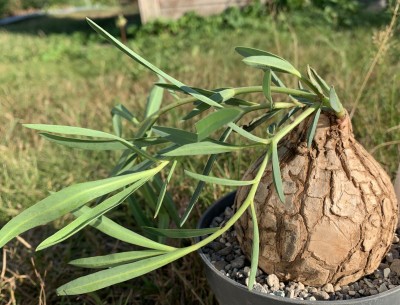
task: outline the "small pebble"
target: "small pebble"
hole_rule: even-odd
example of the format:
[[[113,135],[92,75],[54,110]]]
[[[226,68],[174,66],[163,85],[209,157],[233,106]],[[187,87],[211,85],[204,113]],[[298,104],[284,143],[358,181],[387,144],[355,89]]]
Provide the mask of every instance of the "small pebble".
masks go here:
[[[287,291],[286,297],[293,299],[295,296],[295,291],[292,289],[291,289]]]
[[[271,289],[273,291],[275,291],[279,289],[279,281],[278,277],[274,274],[271,274],[267,276],[266,281],[268,285]]]
[[[334,292],[334,288],[332,284],[330,283],[327,284],[322,287],[322,290],[328,293],[332,293]]]
[[[219,261],[213,263],[214,266],[218,271],[223,270],[224,270],[224,269],[227,264],[228,263],[223,260]]]
[[[378,291],[381,293],[388,290],[387,286],[384,284],[383,284],[379,286]]]
[[[388,268],[386,268],[383,270],[384,278],[388,278],[390,274],[391,270]]]
[[[277,296],[284,297],[285,297],[285,293],[283,291],[277,290],[278,291],[274,291],[273,294]]]
[[[314,297],[318,300],[328,300],[330,298],[328,293],[324,291],[318,291],[315,295],[314,293]]]
[[[398,236],[396,235],[394,235],[392,243],[395,244],[399,243],[400,240]]]
[[[390,270],[394,272],[396,272],[397,275],[400,275],[400,259],[394,259],[392,263],[390,265]]]
[[[233,269],[234,268],[238,268],[238,269],[243,267],[245,265],[245,261],[244,257],[238,257],[236,258],[230,262],[230,263]]]

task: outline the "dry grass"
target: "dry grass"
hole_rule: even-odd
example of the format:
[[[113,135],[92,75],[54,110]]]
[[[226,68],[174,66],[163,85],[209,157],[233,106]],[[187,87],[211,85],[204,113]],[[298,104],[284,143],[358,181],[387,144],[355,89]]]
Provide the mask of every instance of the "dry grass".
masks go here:
[[[89,153],[61,148],[45,142],[35,133],[23,128],[20,123],[47,123],[82,126],[107,131],[112,131],[109,112],[114,103],[121,102],[140,117],[148,90],[156,78],[111,47],[83,33],[69,36],[42,32],[34,36],[20,33],[14,28],[12,32],[0,31],[0,148],[2,169],[0,173],[0,223],[47,195],[48,191],[54,191],[72,183],[105,177],[116,157],[113,153]],[[278,53],[296,63],[303,72],[308,62],[334,86],[347,109],[351,109],[364,76],[377,48],[373,39],[380,29],[358,28],[351,31],[333,31],[326,28],[308,28],[283,22],[274,25],[267,19],[259,30],[222,30],[218,37],[208,37],[199,32],[173,36],[168,34],[130,42],[131,46],[173,75],[191,85],[209,88],[229,85],[234,86],[261,83],[261,74],[243,65],[233,51],[233,46],[244,45],[265,49]],[[146,276],[84,296],[59,298],[55,294],[55,287],[87,272],[67,265],[71,259],[83,256],[104,254],[108,251],[127,250],[128,246],[117,243],[92,230],[85,230],[81,235],[43,252],[34,253],[32,249],[46,236],[61,226],[67,219],[61,219],[52,225],[35,229],[23,235],[23,239],[13,241],[3,248],[0,271],[0,304],[204,304],[216,304],[202,276],[200,263],[194,254]],[[400,70],[398,32],[395,32],[389,49],[376,65],[354,115],[354,129],[359,140],[370,150],[382,143],[400,140],[398,130],[386,131],[399,125],[400,115],[398,82]],[[399,162],[396,145],[389,145],[376,148],[374,154],[393,178]],[[215,173],[238,177],[245,167],[237,168],[236,164],[246,165],[249,156],[242,156],[237,163],[221,162]],[[173,193],[177,203],[184,205],[193,186],[183,179],[175,182]],[[227,190],[222,188],[209,189],[202,204],[210,202]],[[201,212],[199,208],[191,220],[193,225]],[[292,80],[285,78],[285,82],[295,85]]]

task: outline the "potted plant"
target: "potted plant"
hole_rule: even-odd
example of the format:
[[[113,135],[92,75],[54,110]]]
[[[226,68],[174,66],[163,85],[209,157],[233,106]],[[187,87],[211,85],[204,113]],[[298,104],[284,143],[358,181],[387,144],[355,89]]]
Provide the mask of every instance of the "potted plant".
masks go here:
[[[37,130],[48,140],[68,147],[95,150],[123,150],[122,155],[110,178],[73,185],[52,194],[9,221],[0,231],[0,247],[18,235],[32,228],[52,221],[71,212],[77,218],[43,241],[36,249],[41,250],[63,241],[89,225],[117,239],[144,248],[140,250],[73,260],[71,264],[83,267],[104,269],[66,283],[56,291],[61,295],[73,295],[87,293],[143,275],[202,248],[234,227],[241,248],[251,263],[246,290],[228,282],[223,289],[233,288],[249,300],[247,304],[285,304],[302,304],[302,300],[284,300],[268,294],[249,293],[255,285],[258,267],[282,281],[300,281],[308,285],[321,286],[329,284],[346,285],[375,270],[391,246],[397,222],[397,202],[390,179],[380,166],[354,138],[349,116],[343,107],[333,87],[328,85],[312,68],[307,68],[307,75],[302,74],[286,60],[269,52],[243,47],[236,48],[246,64],[263,72],[262,86],[256,86],[210,90],[193,88],[173,78],[125,46],[88,18],[90,26],[127,55],[158,75],[161,79],[149,97],[144,120],[140,122],[124,106],[118,106],[112,110],[115,134],[78,127],[37,124],[24,124],[29,128]],[[233,205],[234,211],[222,226],[210,227],[209,212],[203,220],[204,227],[196,229],[145,228],[150,232],[166,237],[200,237],[190,246],[176,248],[131,231],[103,215],[126,200],[133,200],[136,191],[150,184],[158,186],[159,196],[154,208],[155,216],[165,209],[178,226],[183,226],[195,205],[205,183],[211,183],[239,187],[234,204],[231,196],[221,201],[212,211],[216,216],[228,205]],[[185,170],[188,176],[200,181],[182,217],[168,199],[166,190],[176,168],[186,157],[210,155],[201,174]],[[265,153],[249,168],[242,181],[210,176],[218,154],[248,150],[259,147]],[[193,107],[183,119],[194,121],[195,132],[157,124],[161,116],[184,105]],[[188,93],[188,98],[179,98],[162,107],[160,91]],[[136,128],[135,138],[122,138],[121,133],[121,118],[130,121]],[[287,88],[276,74],[287,73],[299,79],[299,89]],[[398,288],[371,298],[372,305],[378,299],[393,303],[393,293],[400,293]],[[261,101],[250,101],[240,98],[247,93],[260,93],[263,97]],[[275,102],[272,97],[276,94],[287,95],[287,102]],[[219,271],[215,269],[214,282],[223,282]],[[167,172],[166,179],[161,179],[160,172]],[[225,129],[217,139],[215,135],[220,129]],[[231,140],[234,134],[238,140],[234,145]],[[260,135],[251,131],[261,130]],[[135,205],[139,214],[141,208]]]

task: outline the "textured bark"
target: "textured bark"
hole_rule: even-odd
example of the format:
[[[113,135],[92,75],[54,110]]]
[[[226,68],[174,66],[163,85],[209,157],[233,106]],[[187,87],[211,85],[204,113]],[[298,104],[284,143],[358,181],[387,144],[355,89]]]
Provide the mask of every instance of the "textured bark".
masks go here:
[[[306,133],[312,117],[305,121],[285,138],[279,149],[279,157],[286,200],[284,204],[280,201],[273,185],[271,166],[265,171],[255,197],[255,205],[259,222],[260,238],[260,248],[259,267],[268,273],[274,273],[282,280],[297,280],[309,285],[323,285],[327,283],[344,285],[357,280],[364,275],[371,273],[377,268],[382,258],[390,247],[397,222],[397,200],[389,177],[377,162],[354,138],[350,121],[347,115],[343,121],[339,121],[332,115],[322,112],[311,149],[306,147]],[[252,222],[250,213],[246,212],[235,225],[239,242],[245,254],[251,257],[252,233]],[[240,187],[236,195],[235,206],[239,207],[247,195],[250,187]],[[242,179],[249,180],[254,178],[261,161],[261,157],[247,172]]]

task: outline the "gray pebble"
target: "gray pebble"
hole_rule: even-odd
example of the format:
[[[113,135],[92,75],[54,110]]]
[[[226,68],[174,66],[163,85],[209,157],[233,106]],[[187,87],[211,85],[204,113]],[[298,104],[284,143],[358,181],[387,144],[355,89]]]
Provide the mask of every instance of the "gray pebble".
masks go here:
[[[242,257],[238,257],[236,258],[230,262],[230,263],[233,269],[234,268],[238,268],[238,269],[243,267],[245,263],[245,259]]]
[[[283,291],[277,290],[273,292],[274,295],[282,297],[285,297],[285,292]]]
[[[386,268],[383,270],[384,278],[388,278],[390,274],[391,271],[390,268]]]
[[[224,269],[227,264],[227,262],[223,260],[219,260],[221,261],[217,261],[213,263],[214,266],[218,271],[223,270],[224,270]]]
[[[328,300],[330,298],[328,293],[324,291],[318,291],[318,292],[314,294],[314,297],[318,300]]]
[[[332,284],[330,283],[327,284],[322,287],[322,290],[328,293],[332,293],[334,292],[334,288]]]
[[[218,251],[217,252],[218,255],[225,256],[231,253],[232,249],[232,246],[227,246],[229,247],[226,247]]]
[[[383,283],[383,284],[379,286],[378,290],[380,293],[384,292],[388,290],[387,286]]]
[[[293,299],[295,297],[295,293],[294,289],[291,289],[287,291],[286,296],[287,297]]]
[[[279,281],[278,277],[274,274],[271,274],[267,276],[266,281],[268,285],[271,289],[273,291],[275,291],[279,289]]]

